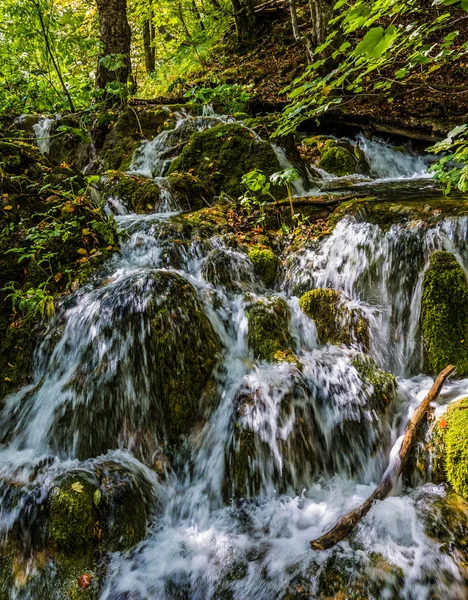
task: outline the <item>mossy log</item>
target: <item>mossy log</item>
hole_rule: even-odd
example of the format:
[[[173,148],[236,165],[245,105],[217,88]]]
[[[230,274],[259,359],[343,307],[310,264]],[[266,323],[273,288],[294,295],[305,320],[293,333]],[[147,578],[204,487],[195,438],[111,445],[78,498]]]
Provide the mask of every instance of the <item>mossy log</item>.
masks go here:
[[[392,490],[405,465],[419,425],[430,405],[439,395],[443,385],[447,379],[455,370],[454,365],[448,365],[437,377],[432,387],[407,424],[401,446],[397,457],[386,470],[380,483],[371,495],[359,506],[351,511],[339,520],[337,524],[329,531],[319,538],[310,542],[311,548],[315,550],[323,550],[331,548],[348,536],[356,526],[368,513],[376,500],[385,500]]]

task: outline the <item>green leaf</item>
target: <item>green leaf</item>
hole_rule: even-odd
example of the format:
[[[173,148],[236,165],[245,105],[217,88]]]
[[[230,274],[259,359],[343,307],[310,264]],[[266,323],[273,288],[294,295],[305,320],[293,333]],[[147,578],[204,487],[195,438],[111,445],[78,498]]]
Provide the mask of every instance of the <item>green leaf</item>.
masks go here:
[[[390,25],[385,31],[382,27],[376,27],[369,30],[354,51],[355,56],[368,55],[378,58],[389,48],[398,35],[398,30],[394,25]]]

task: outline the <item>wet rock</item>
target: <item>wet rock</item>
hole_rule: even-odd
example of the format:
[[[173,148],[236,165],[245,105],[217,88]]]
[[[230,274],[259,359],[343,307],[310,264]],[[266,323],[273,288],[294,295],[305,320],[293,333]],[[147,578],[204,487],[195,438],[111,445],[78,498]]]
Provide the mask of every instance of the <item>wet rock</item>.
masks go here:
[[[216,248],[207,255],[202,268],[203,277],[213,285],[223,287],[229,292],[238,293],[247,286],[253,284],[252,267],[245,254],[232,250],[220,248]]]
[[[241,182],[242,176],[253,169],[259,169],[269,176],[280,170],[279,162],[271,145],[256,138],[253,133],[238,123],[217,125],[210,129],[193,134],[179,156],[172,164],[169,170],[169,174],[190,172],[213,190],[214,194],[219,195],[223,192],[235,200],[245,191]]]
[[[278,267],[278,259],[272,250],[267,248],[252,248],[249,252],[249,258],[253,264],[255,273],[267,287],[271,286],[274,281]]]
[[[413,451],[412,462],[412,472],[406,475],[411,483],[429,481],[436,483],[448,482],[458,494],[468,499],[468,399],[465,398],[451,403],[443,414],[437,418],[432,418],[420,437],[419,443]]]
[[[468,559],[468,502],[453,491],[444,489],[442,485],[435,489],[431,484],[420,488],[412,494],[417,504],[418,512],[422,519],[425,532],[429,537],[441,544],[441,552],[453,556],[457,562],[467,563]]]
[[[253,352],[255,358],[262,360],[282,360],[286,356],[291,355],[294,349],[294,342],[289,332],[290,316],[289,308],[286,302],[281,298],[274,296],[270,298],[265,298],[249,304],[246,309],[246,312],[249,324],[248,335],[248,343],[250,348]]]
[[[338,140],[324,136],[317,136],[312,138],[307,138],[302,141],[303,151],[304,156],[314,161],[317,166],[329,173],[340,177],[350,175],[357,173],[362,174],[368,174],[370,169],[364,154],[358,145],[354,145],[344,140]]]
[[[314,320],[316,324],[319,342],[323,344],[331,343],[335,345],[356,346],[365,351],[369,350],[369,326],[366,318],[362,311],[357,308],[350,308],[341,292],[332,289],[318,288],[305,293],[300,299],[300,306],[307,316]]]
[[[424,275],[421,309],[421,326],[424,344],[425,359],[424,366],[426,373],[436,375],[449,364],[454,364],[457,368],[456,375],[461,376],[468,374],[468,283],[463,270],[452,253],[438,250],[431,255],[430,263]]]
[[[130,165],[135,150],[144,139],[150,140],[163,131],[174,127],[177,119],[173,113],[160,107],[142,110],[128,107],[118,114],[115,123],[108,123],[110,132],[106,137],[99,156],[105,170],[114,170],[125,171]]]
[[[210,395],[205,393],[221,347],[220,341],[199,300],[195,288],[179,274],[155,270],[142,277],[138,275],[123,281],[121,287],[101,297],[101,311],[112,316],[112,322],[100,321],[99,331],[82,349],[88,359],[80,363],[72,384],[73,394],[70,401],[59,414],[52,434],[59,448],[72,448],[81,459],[102,454],[110,448],[131,446],[132,452],[143,460],[151,462],[151,457],[160,446],[157,439],[175,443],[183,435],[187,434],[210,406]],[[108,349],[107,360],[103,360],[99,352],[100,346]],[[120,358],[119,349],[125,344],[125,355]]]
[[[152,213],[157,212],[162,202],[161,195],[161,188],[159,184],[153,180],[144,177],[130,176],[122,173],[111,178],[105,189],[106,196],[121,200],[130,212],[134,212],[138,214]]]

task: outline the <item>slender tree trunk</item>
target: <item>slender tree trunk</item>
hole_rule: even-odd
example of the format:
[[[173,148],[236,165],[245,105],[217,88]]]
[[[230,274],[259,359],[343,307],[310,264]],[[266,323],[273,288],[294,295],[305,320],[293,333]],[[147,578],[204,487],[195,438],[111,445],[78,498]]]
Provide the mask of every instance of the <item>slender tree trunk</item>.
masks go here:
[[[144,21],[143,26],[143,37],[145,60],[145,65],[147,73],[150,74],[154,73],[155,69],[155,47],[154,49],[155,28],[152,19],[152,13],[150,13],[149,17]]]
[[[191,9],[194,16],[199,23],[200,28],[201,32],[205,30],[205,25],[204,25],[202,16],[196,3],[195,0],[192,0]]]
[[[305,35],[301,35],[298,23],[297,15],[296,0],[289,0],[290,14],[291,18],[291,22],[293,33],[294,39],[304,45],[307,53],[307,58],[310,63],[313,57],[313,51],[311,45],[310,39]]]
[[[41,7],[39,3],[34,2],[34,6],[36,7],[39,20],[47,52],[58,77],[60,84],[69,104],[70,110],[72,113],[75,112],[74,104],[68,89],[65,84],[62,75],[60,67],[54,55],[50,42],[48,31],[44,19],[44,15]]]
[[[105,89],[108,84],[116,81],[125,85],[130,78],[131,72],[130,52],[131,42],[131,31],[127,17],[127,0],[96,0],[98,11],[101,47],[98,63],[96,81],[96,87],[99,89]],[[114,56],[118,54],[123,63],[121,67],[117,69],[108,69],[102,63],[101,58],[109,56]]]
[[[312,37],[312,43],[316,46],[323,44],[328,34],[328,23],[331,18],[333,10],[334,0],[309,0],[309,8],[311,16],[313,32]]]

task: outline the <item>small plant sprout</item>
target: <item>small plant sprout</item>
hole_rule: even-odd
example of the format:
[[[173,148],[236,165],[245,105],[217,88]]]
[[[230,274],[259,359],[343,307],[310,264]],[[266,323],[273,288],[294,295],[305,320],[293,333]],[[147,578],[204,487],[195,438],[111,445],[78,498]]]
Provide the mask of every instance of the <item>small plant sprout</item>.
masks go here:
[[[275,173],[270,177],[270,181],[275,185],[286,185],[291,211],[291,216],[294,217],[294,212],[292,190],[292,182],[293,182],[299,179],[299,175],[296,169],[292,168],[288,168],[280,172]]]
[[[256,207],[260,212],[260,216],[257,222],[263,226],[266,218],[265,209],[267,201],[261,199],[261,196],[270,196],[272,200],[276,200],[270,191],[271,184],[264,173],[259,170],[253,170],[243,176],[241,182],[246,187],[246,191],[239,199],[240,204],[246,211],[249,217]]]

